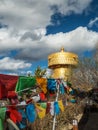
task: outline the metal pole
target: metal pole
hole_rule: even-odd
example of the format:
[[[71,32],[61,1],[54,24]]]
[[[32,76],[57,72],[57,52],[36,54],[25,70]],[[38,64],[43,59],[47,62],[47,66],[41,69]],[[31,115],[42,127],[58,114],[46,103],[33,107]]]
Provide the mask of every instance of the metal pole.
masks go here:
[[[57,92],[55,101],[58,101],[59,93],[59,85],[57,81]],[[56,116],[56,113],[54,113],[53,123],[53,127],[52,130],[55,130]]]

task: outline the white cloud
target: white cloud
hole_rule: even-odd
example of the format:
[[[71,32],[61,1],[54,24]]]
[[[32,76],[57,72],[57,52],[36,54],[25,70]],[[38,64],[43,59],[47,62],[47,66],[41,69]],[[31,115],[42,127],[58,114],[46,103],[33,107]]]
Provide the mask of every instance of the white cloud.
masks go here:
[[[91,49],[95,46],[94,45],[98,39],[98,33],[87,30],[87,28],[80,27],[68,33],[59,33],[51,35],[46,35],[46,26],[47,26],[52,23],[51,22],[51,16],[55,13],[55,9],[51,7],[56,6],[59,12],[65,15],[69,15],[71,13],[81,14],[90,4],[92,0],[1,0],[0,3],[0,23],[4,25],[7,25],[7,28],[0,28],[0,58],[1,56],[0,63],[0,70],[15,70],[27,68],[31,66],[31,64],[24,61],[32,61],[39,60],[45,58],[52,52],[57,50],[57,51],[63,46],[66,50],[75,51],[79,51],[85,49]],[[17,52],[15,58],[11,59],[8,54],[11,54],[11,51],[13,51],[16,50]],[[4,56],[6,58],[1,58]]]
[[[23,52],[27,52],[27,50],[34,48],[36,51],[36,49],[40,49],[40,43],[45,42],[42,40],[47,40],[46,42],[50,41],[49,40],[46,35],[46,37],[45,38],[46,30],[46,26],[50,24],[51,15],[55,14],[54,13],[54,10],[50,8],[55,5],[57,6],[59,11],[65,15],[67,15],[71,12],[77,13],[81,13],[88,7],[92,0],[65,0],[41,0],[18,0],[2,0],[4,1],[0,1],[0,23],[8,25],[8,28],[0,29],[0,52],[7,52],[11,50],[21,50],[21,48]],[[55,37],[53,34],[53,39],[55,42]]]
[[[58,33],[54,35],[50,35],[46,37],[45,37],[44,41],[45,39],[44,43],[47,43],[49,48],[54,48],[58,49],[63,46],[66,49],[64,50],[73,51],[82,51],[88,49],[86,50],[90,50],[94,49],[95,45],[98,41],[98,33],[96,32],[94,32],[89,30],[88,31],[86,27],[79,27],[74,30],[67,33]]]
[[[16,37],[9,35],[9,31],[6,29],[0,29],[0,40],[1,38],[0,45],[0,52],[3,56],[4,53],[5,58],[1,58],[0,63],[0,70],[10,70],[15,71],[19,69],[23,69],[31,67],[31,63],[23,62],[26,61],[32,61],[30,62],[42,60],[45,58],[47,59],[49,54],[56,51],[59,51],[61,47],[65,47],[65,51],[72,51],[76,52],[87,50],[93,50],[95,46],[98,41],[98,33],[89,30],[85,27],[79,27],[74,30],[67,33],[63,33],[61,32],[56,34],[46,35],[44,34],[46,33],[42,33],[43,35],[38,39],[34,40],[30,37],[21,42],[20,39],[23,36],[21,35]],[[8,58],[8,51],[14,51],[12,50],[17,50],[17,54],[15,56],[16,59],[15,60],[13,55],[13,59],[12,60],[9,56]],[[44,32],[46,31],[41,31]],[[18,60],[19,59],[21,60]]]
[[[90,21],[88,25],[88,27],[92,27],[93,25],[97,25],[98,27],[98,22],[97,24],[98,20],[98,17],[94,18],[96,19],[90,20]]]
[[[4,53],[4,52],[7,53],[8,51],[17,50],[17,55],[15,57],[22,60],[22,59],[30,61],[34,61],[42,59],[47,58],[48,54],[54,51],[58,51],[62,46],[68,51],[79,51],[90,50],[94,49],[95,45],[98,41],[98,33],[89,30],[85,27],[79,27],[74,30],[67,33],[62,33],[62,32],[55,34],[45,35],[43,34],[40,38],[36,39],[31,38],[33,37],[33,34],[29,35],[28,34],[22,42],[20,39],[22,36],[12,37],[9,35],[8,34],[9,32],[2,30],[0,31],[1,35],[0,35],[2,40],[1,41],[0,46],[0,51]],[[2,33],[3,31],[3,35]]]
[[[21,60],[22,61],[19,60],[15,60],[10,58],[10,57],[6,57],[0,60],[0,70],[9,70],[13,71],[11,70],[15,71],[19,69],[22,69],[30,67],[32,65],[29,63],[25,63],[25,62]]]
[[[4,1],[0,1],[0,22],[4,24],[8,25],[9,28],[11,28],[13,33],[17,33],[22,30],[26,30],[26,31],[38,28],[44,28],[48,25],[50,24],[51,17],[54,13],[54,10],[50,8],[53,7],[55,5],[62,14],[67,15],[72,12],[77,14],[81,13],[88,7],[92,0],[2,0]]]
[[[45,77],[49,78],[52,74],[54,72],[52,70],[48,68],[47,70],[46,68],[46,72]]]
[[[60,0],[62,1],[58,0],[57,1],[53,0],[54,1],[52,2],[53,1],[51,0],[50,0],[52,3],[53,4],[53,3],[56,4],[58,7],[58,9],[62,14],[67,15],[72,13],[81,14],[86,8],[87,10],[87,8],[92,1],[93,0]]]
[[[53,13],[53,12],[50,8],[48,3],[44,0],[40,1],[32,0],[13,0],[15,1],[11,0],[5,0],[2,2],[1,0],[0,5],[0,16],[4,17],[0,20],[0,21],[7,25],[11,28],[15,30],[17,32],[21,31],[21,29],[24,30],[30,30],[42,27],[46,27],[50,22],[50,17]]]
[[[31,32],[29,31],[30,32],[25,32],[21,38],[20,41],[24,41],[24,40],[29,38],[33,40],[40,40],[42,36],[43,37],[46,33],[46,29],[42,28],[38,29],[36,29]]]

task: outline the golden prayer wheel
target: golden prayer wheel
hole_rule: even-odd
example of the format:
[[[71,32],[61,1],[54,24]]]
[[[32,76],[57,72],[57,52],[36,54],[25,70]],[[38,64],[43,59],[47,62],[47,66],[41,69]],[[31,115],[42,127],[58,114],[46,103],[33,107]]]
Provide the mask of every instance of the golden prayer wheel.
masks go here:
[[[64,78],[62,79],[70,81],[71,79],[72,73],[74,68],[76,68],[78,64],[78,55],[77,55],[74,53],[68,52],[64,52],[64,48],[61,48],[61,51],[56,53],[53,53],[48,56],[48,67],[53,70],[53,73],[51,77],[56,79],[60,78]]]

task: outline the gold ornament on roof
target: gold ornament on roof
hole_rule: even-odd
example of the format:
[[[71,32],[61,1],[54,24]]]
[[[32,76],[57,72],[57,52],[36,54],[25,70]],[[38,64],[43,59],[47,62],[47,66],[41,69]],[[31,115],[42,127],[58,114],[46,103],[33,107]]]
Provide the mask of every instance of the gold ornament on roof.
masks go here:
[[[62,52],[64,52],[64,48],[62,46],[61,51]]]
[[[60,52],[53,53],[48,56],[48,67],[53,70],[52,78],[62,78],[66,80],[71,80],[72,73],[73,69],[77,67],[78,63],[78,55],[77,55],[74,53],[69,52],[65,52],[63,46],[60,51]]]

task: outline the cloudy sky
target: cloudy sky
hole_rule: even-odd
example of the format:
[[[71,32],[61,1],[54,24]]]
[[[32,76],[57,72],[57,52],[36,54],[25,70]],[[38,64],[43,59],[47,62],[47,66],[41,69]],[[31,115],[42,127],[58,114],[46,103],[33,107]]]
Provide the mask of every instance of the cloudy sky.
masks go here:
[[[30,71],[33,73],[37,66],[41,66],[43,68],[47,68],[48,66],[47,58],[50,53],[59,51],[61,47],[65,47],[65,51],[70,51],[74,52],[78,54],[93,51],[95,47],[96,43],[98,43],[98,0],[0,0],[0,73],[14,74],[18,74],[20,75],[25,74]]]

